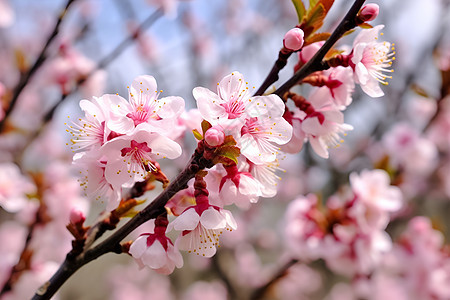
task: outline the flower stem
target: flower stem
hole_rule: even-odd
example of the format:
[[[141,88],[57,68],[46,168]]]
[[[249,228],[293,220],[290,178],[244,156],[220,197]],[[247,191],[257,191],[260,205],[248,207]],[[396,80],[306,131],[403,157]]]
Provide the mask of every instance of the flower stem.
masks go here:
[[[324,70],[329,68],[328,64],[322,62],[322,60],[335,43],[348,31],[352,29],[356,26],[355,19],[357,14],[361,8],[365,1],[366,0],[355,0],[355,1],[350,9],[343,19],[328,39],[315,55],[299,70],[287,81],[274,92],[274,93],[282,98],[290,89],[300,81],[310,74],[317,71]]]
[[[213,165],[210,161],[203,158],[203,152],[196,150],[187,166],[181,172],[161,194],[157,197],[146,207],[130,220],[105,240],[94,247],[85,251],[76,257],[67,257],[58,270],[49,281],[45,282],[37,291],[32,300],[39,300],[50,299],[59,289],[79,268],[102,255],[110,252],[121,253],[122,249],[120,242],[130,233],[139,226],[150,219],[154,219],[165,212],[165,205],[177,192],[186,188],[189,180],[194,177],[197,172],[205,168],[209,168]]]

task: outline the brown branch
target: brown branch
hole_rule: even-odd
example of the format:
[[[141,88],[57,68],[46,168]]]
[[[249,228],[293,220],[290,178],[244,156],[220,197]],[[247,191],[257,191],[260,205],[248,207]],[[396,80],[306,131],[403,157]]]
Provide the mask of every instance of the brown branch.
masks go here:
[[[255,290],[250,299],[252,300],[263,299],[263,297],[268,289],[276,282],[280,279],[287,275],[288,269],[297,263],[298,263],[298,259],[292,259],[280,268],[280,270],[265,284],[259,288]]]
[[[185,168],[166,189],[145,208],[129,221],[101,243],[76,257],[68,256],[58,270],[52,277],[52,278],[41,286],[32,299],[37,300],[50,299],[67,280],[80,268],[84,265],[106,253],[110,252],[117,253],[121,253],[122,249],[120,242],[130,233],[139,226],[148,220],[156,218],[160,214],[165,212],[165,206],[172,196],[181,190],[187,188],[187,182],[194,177],[197,172],[205,168],[211,168],[214,164],[209,160],[203,159],[203,149],[199,146],[193,155],[189,163]]]
[[[328,69],[329,67],[326,63],[322,62],[322,60],[335,43],[348,31],[352,29],[356,26],[355,19],[357,14],[361,8],[365,1],[366,0],[356,0],[344,18],[330,36],[324,44],[314,56],[299,70],[287,81],[274,92],[274,93],[282,98],[290,89],[300,81],[310,74],[317,71],[324,70]]]
[[[46,53],[48,48],[59,32],[59,29],[62,22],[67,13],[69,6],[76,0],[68,0],[64,8],[59,15],[58,19],[53,30],[51,34],[48,38],[46,42],[34,64],[26,73],[22,75],[16,88],[15,89],[8,107],[5,113],[3,120],[0,121],[0,133],[6,124],[7,118],[12,112],[14,108],[21,93],[26,86],[29,82],[31,78],[42,65],[47,58]]]

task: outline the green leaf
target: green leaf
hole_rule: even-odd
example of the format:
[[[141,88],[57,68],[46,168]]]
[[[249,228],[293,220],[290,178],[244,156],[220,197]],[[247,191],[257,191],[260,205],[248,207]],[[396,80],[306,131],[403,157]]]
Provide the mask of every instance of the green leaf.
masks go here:
[[[205,134],[208,129],[212,127],[212,126],[208,121],[204,120],[203,120],[201,124],[202,128],[203,135],[204,134]]]
[[[330,37],[331,33],[325,32],[323,33],[318,33],[310,35],[305,41],[304,46],[306,46],[313,43],[326,40]]]
[[[318,0],[310,0],[309,3],[309,9],[307,10],[311,10],[311,8],[312,8],[320,1]]]
[[[302,21],[306,13],[306,10],[304,5],[302,1],[303,0],[292,0],[293,3],[297,13],[298,17],[298,22],[299,24],[303,22]]]
[[[194,135],[194,137],[198,140],[202,140],[203,138],[202,134],[196,129],[193,129],[192,131]]]
[[[240,150],[238,147],[232,146],[221,146],[216,153],[215,158],[215,163],[228,163],[228,160],[231,160],[237,164],[238,163],[237,158],[238,158],[240,154]]]

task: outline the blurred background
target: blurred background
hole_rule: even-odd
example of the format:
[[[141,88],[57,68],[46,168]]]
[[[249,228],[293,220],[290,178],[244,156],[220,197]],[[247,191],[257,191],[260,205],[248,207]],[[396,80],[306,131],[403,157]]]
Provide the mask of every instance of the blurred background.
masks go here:
[[[281,278],[267,288],[264,299],[339,299],[351,299],[354,279],[332,272],[321,259],[282,269],[289,260],[284,234],[286,206],[300,195],[315,193],[324,201],[348,184],[350,172],[379,168],[389,172],[393,183],[401,188],[407,203],[402,212],[392,218],[387,230],[395,244],[413,216],[425,216],[442,240],[438,246],[446,272],[443,276],[449,280],[448,237],[450,202],[450,100],[444,100],[450,92],[450,2],[445,0],[371,1],[380,5],[380,13],[372,25],[385,24],[382,39],[396,44],[393,79],[383,88],[385,96],[375,99],[366,96],[357,85],[352,104],[345,112],[345,122],[354,127],[340,147],[330,151],[330,159],[324,160],[315,154],[307,144],[298,155],[286,155],[280,167],[284,169],[278,195],[271,199],[262,199],[248,211],[235,211],[240,230],[223,235],[221,250],[213,259],[206,259],[185,255],[185,267],[166,277],[146,269],[139,271],[133,259],[125,255],[108,254],[82,268],[62,288],[58,299],[248,299],[257,288],[264,285],[279,272]],[[201,86],[214,90],[218,81],[233,70],[241,72],[250,85],[258,87],[271,69],[283,44],[284,34],[299,23],[294,7],[290,0],[197,0],[187,1],[165,0],[78,0],[71,4],[46,52],[44,60],[19,95],[14,109],[4,122],[0,137],[0,162],[3,168],[12,162],[35,188],[30,189],[31,198],[48,197],[47,206],[58,206],[66,197],[89,212],[87,224],[94,222],[103,208],[101,203],[90,204],[82,196],[70,165],[73,154],[66,145],[70,137],[64,124],[68,119],[82,116],[78,101],[109,93],[127,94],[127,87],[137,75],[147,74],[155,77],[163,96],[175,95],[185,98],[187,110],[196,106],[191,89]],[[0,120],[4,118],[15,89],[27,71],[34,66],[67,1],[0,0]],[[53,265],[43,264],[18,278],[17,287],[25,292],[5,299],[27,299],[30,292],[51,274],[70,248],[70,235],[61,223],[61,232],[45,232],[34,219],[43,201],[28,202],[26,208],[17,212],[0,208],[0,254],[8,253],[0,267],[0,282],[5,282],[11,267],[17,262],[30,229],[42,235],[32,246],[30,252],[52,261]],[[195,145],[194,137],[187,131],[183,145],[184,155],[174,163],[165,163],[163,169],[170,179],[184,166]],[[343,17],[353,1],[336,0],[320,31],[332,31]],[[293,55],[280,75],[276,88],[292,76],[297,57]],[[337,47],[350,48],[360,29],[339,41]],[[411,299],[444,299],[431,292]],[[35,254],[49,247],[58,254]],[[309,88],[299,87],[297,91],[307,97]],[[151,200],[161,189],[157,189],[146,195]]]

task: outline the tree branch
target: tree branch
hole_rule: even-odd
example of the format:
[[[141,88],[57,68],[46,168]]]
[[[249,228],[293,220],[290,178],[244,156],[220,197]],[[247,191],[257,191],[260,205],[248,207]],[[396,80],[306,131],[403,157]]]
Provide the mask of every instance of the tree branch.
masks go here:
[[[64,262],[50,280],[43,284],[37,291],[32,300],[39,300],[50,299],[59,289],[79,268],[93,260],[108,252],[121,253],[122,251],[120,243],[126,236],[139,226],[145,222],[156,217],[165,211],[165,205],[178,191],[187,188],[187,182],[194,177],[197,172],[205,168],[209,168],[213,166],[212,162],[203,158],[203,152],[197,149],[193,155],[190,161],[185,168],[166,189],[147,206],[134,217],[105,240],[94,247],[74,258],[67,256]]]
[[[286,275],[289,268],[298,263],[298,259],[291,259],[291,260],[281,267],[279,271],[274,275],[272,279],[271,279],[265,284],[259,288],[255,290],[250,299],[252,300],[263,299],[263,297],[268,289],[277,281]]]
[[[361,8],[365,1],[366,0],[356,0],[344,18],[333,32],[329,38],[314,56],[299,70],[287,81],[273,93],[283,98],[284,94],[288,91],[301,80],[310,74],[317,71],[328,69],[328,65],[324,64],[322,60],[335,43],[349,30],[353,29],[356,25],[355,20],[357,14]]]

